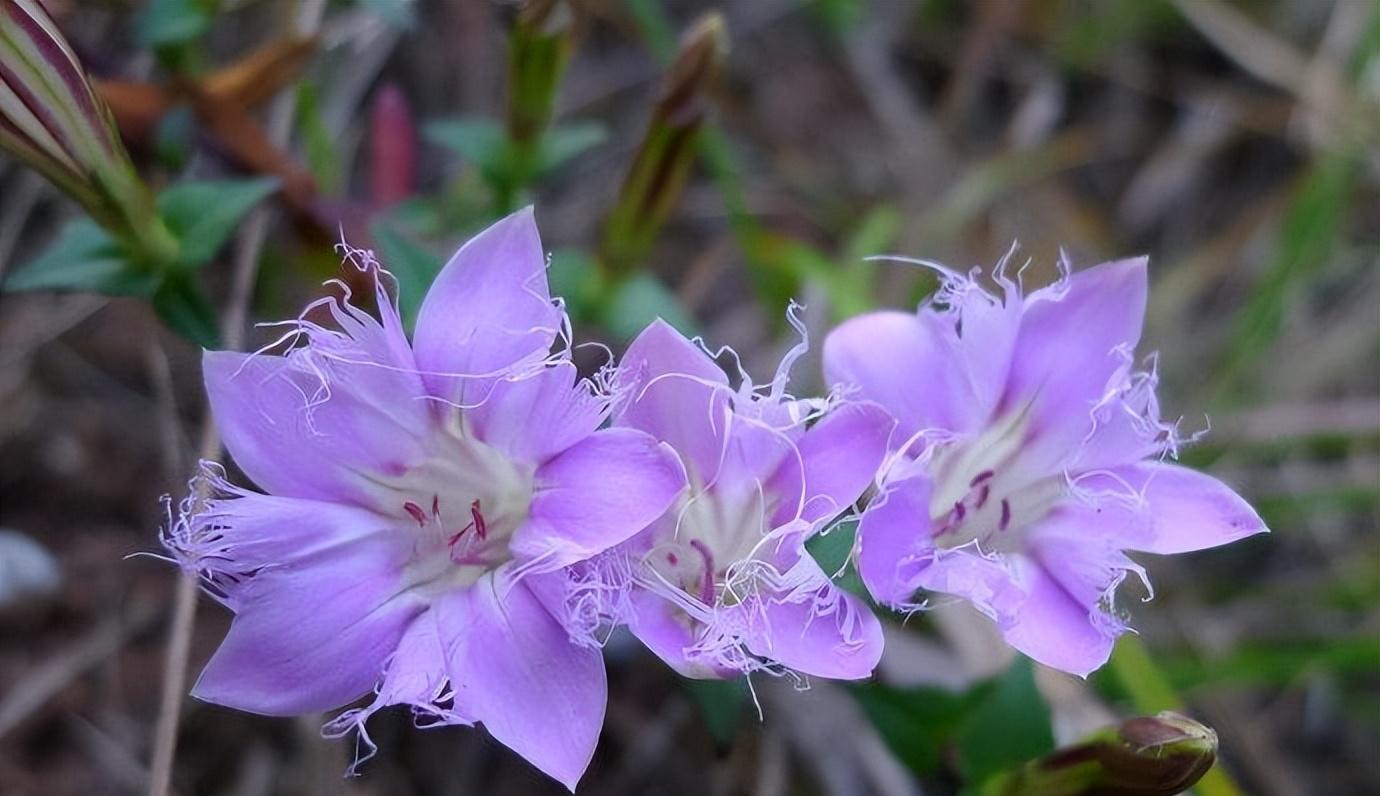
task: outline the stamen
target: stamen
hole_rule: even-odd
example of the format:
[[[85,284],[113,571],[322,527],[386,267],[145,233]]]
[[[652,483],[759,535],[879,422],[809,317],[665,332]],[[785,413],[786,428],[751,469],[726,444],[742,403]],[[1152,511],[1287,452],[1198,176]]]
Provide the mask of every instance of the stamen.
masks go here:
[[[487,527],[483,516],[480,509],[480,499],[475,499],[471,505],[472,523],[476,530],[478,535],[481,540],[486,539],[487,535]]]
[[[675,553],[669,551],[666,555],[666,559],[668,563],[672,566],[677,566],[679,560]]]
[[[1001,531],[1007,530],[1010,524],[1011,518],[1011,508],[1008,499],[1002,499],[1001,504],[1002,509],[999,527]]]
[[[404,510],[418,523],[419,527],[424,527],[427,522],[426,516],[420,507],[414,502],[408,501],[403,504]]]
[[[460,541],[464,534],[475,527],[475,523],[471,522],[450,538],[448,545],[452,547],[458,542]]]
[[[964,520],[966,513],[966,508],[962,502],[955,502],[953,511],[954,511],[956,522],[961,522]]]
[[[715,575],[713,554],[705,543],[698,539],[693,539],[688,543],[704,558],[705,568],[701,583],[700,600],[706,605],[714,605],[714,585]]]
[[[970,487],[976,487],[986,481],[991,479],[994,475],[994,471],[990,469],[983,471],[971,479],[970,483]]]
[[[975,509],[981,510],[990,496],[991,488],[985,484],[981,486],[975,505]]]

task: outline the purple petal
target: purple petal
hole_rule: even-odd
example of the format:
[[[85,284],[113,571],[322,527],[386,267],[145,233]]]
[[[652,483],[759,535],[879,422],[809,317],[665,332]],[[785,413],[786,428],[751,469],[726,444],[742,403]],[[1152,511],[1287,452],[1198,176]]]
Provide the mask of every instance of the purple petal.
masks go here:
[[[924,429],[943,429],[956,432],[972,431],[988,420],[1000,397],[1016,335],[1020,309],[1019,298],[1012,292],[1004,303],[973,285],[955,295],[952,308],[925,307],[917,314],[878,312],[852,319],[831,332],[824,344],[825,375],[832,386],[857,386],[859,398],[876,401],[898,417],[899,442]]]
[[[964,599],[980,612],[999,621],[1016,610],[1023,600],[1023,594],[1013,579],[1006,557],[984,554],[970,546],[933,553],[918,569],[915,581],[917,587],[933,593],[955,596]]]
[[[1122,548],[1124,540],[1115,528],[1118,521],[1088,506],[1071,505],[1060,508],[1026,530],[1028,551],[1077,603],[1086,607],[1094,624],[1110,635],[1120,635],[1127,627],[1115,608],[1115,590],[1128,574],[1144,575],[1143,569],[1123,553]]]
[[[311,345],[283,357],[218,351],[203,354],[203,373],[211,407],[226,447],[242,470],[264,491],[295,497],[366,502],[371,475],[398,472],[421,456],[420,440],[430,431],[430,410],[408,354],[395,348],[389,338],[401,332],[387,332],[371,320],[359,325],[357,318],[337,315],[338,320],[355,324],[354,337],[324,332],[313,333]]]
[[[750,631],[744,643],[753,653],[809,675],[839,679],[855,680],[870,677],[881,657],[883,642],[881,625],[864,603],[833,585],[811,558],[804,556],[794,565],[810,573],[805,579],[813,588],[802,585],[787,595],[762,596],[760,607],[750,600],[737,606],[747,612],[761,610],[761,615],[748,620]]]
[[[1195,551],[1223,545],[1268,530],[1259,516],[1243,498],[1222,482],[1208,475],[1176,465],[1146,462],[1080,478],[1078,484],[1080,488],[1110,495],[1099,500],[1100,528],[1116,531],[1121,547],[1159,554],[1172,554]]]
[[[425,298],[418,317],[414,339],[416,358],[432,394],[453,401],[462,401],[461,392],[472,382],[500,376],[521,365],[535,363],[548,353],[562,324],[560,312],[551,302],[545,271],[546,261],[531,207],[498,221],[463,245],[440,273]]]
[[[858,532],[856,558],[859,573],[872,596],[879,602],[896,607],[914,606],[914,594],[918,589],[963,598],[984,614],[996,619],[1013,610],[1021,602],[1022,594],[1001,558],[984,554],[972,546],[953,549],[940,549],[934,545],[929,505],[933,485],[925,478],[912,478],[894,485],[873,502],[862,515]]]
[[[701,483],[712,482],[717,476],[728,426],[728,381],[723,371],[699,348],[664,321],[656,320],[633,341],[621,361],[618,376],[619,387],[628,391],[628,401],[619,412],[614,424],[640,429],[671,445],[684,459],[693,476]]]
[[[872,500],[860,519],[856,540],[855,561],[860,575],[869,592],[877,602],[894,607],[908,603],[917,587],[914,560],[920,553],[933,549],[929,504],[933,486],[928,479],[914,478],[895,484]]]
[[[205,668],[192,692],[198,699],[265,715],[290,715],[327,710],[341,706],[368,692],[378,681],[406,626],[424,607],[400,591],[407,550],[390,537],[342,529],[342,536],[355,536],[354,541],[261,569],[235,591],[234,604],[237,614],[226,638]],[[339,522],[341,515],[322,512],[318,523]],[[365,523],[378,521],[357,517],[352,522]]]
[[[944,357],[940,341],[930,334],[926,323],[914,314],[895,311],[869,313],[849,320],[830,332],[824,342],[823,356],[826,378],[830,385],[856,386],[858,398],[874,401],[886,407],[898,419],[900,435],[908,436],[919,430],[936,426],[950,427],[957,422],[947,400],[936,404],[937,390],[932,389],[932,374],[943,372],[938,366]]]
[[[448,677],[446,657],[436,612],[429,610],[414,619],[407,628],[387,666],[375,704],[379,707],[390,705],[407,705],[435,720],[448,724],[470,724],[474,721],[453,711],[446,711],[437,707],[436,703],[446,689]]]
[[[675,604],[661,596],[642,589],[634,589],[629,596],[628,628],[648,649],[679,674],[692,679],[725,679],[737,676],[739,671],[715,663],[709,656],[692,655],[687,652],[697,640],[695,630],[698,626]]]
[[[539,569],[547,570],[581,561],[626,540],[661,516],[687,484],[683,468],[671,447],[636,429],[616,428],[595,432],[536,470],[537,486],[532,502],[530,519],[518,529],[511,543],[512,550],[526,558],[541,561]]]
[[[1027,448],[1021,455],[1023,466],[1040,473],[1055,471],[1076,456],[1093,427],[1091,413],[1107,394],[1114,375],[1125,368],[1139,340],[1145,312],[1148,287],[1145,257],[1102,264],[1069,276],[1062,297],[1054,285],[1029,296],[1012,360],[1011,375],[999,412],[1028,411],[1029,426]]]
[[[887,451],[888,440],[895,422],[876,404],[847,404],[834,410],[805,433],[797,446],[799,456],[788,456],[768,481],[768,488],[779,500],[772,521],[773,527],[778,527],[797,516],[810,523],[833,517],[850,507],[874,481]]]
[[[457,710],[480,721],[494,738],[573,791],[592,758],[603,721],[607,688],[600,650],[572,645],[566,632],[521,582],[510,582],[499,576],[485,576],[471,588],[444,599],[440,621],[443,640],[450,650],[449,667]]]
[[[793,412],[793,402],[768,398],[736,400],[734,410],[726,416],[726,434],[721,462],[711,489],[722,501],[739,502],[746,498],[757,500],[760,492],[772,476],[790,460],[800,463],[795,453],[806,430],[800,414]],[[789,514],[794,515],[796,503],[787,510]],[[798,491],[793,497],[798,501]]]
[[[1002,623],[1002,633],[1007,642],[1018,650],[1044,665],[1084,677],[1107,662],[1116,638],[1094,622],[1091,607],[1076,600],[1041,563],[1023,556],[1008,556],[1007,560],[1026,595],[1024,602],[1016,612]]]
[[[604,419],[605,401],[591,391],[589,382],[579,382],[576,367],[568,361],[544,368],[533,375],[495,381],[479,405],[466,411],[465,416],[473,424],[477,437],[500,450],[516,461],[539,464],[562,452],[594,431]]]
[[[347,555],[351,548],[379,538],[396,538],[397,531],[387,519],[373,512],[338,503],[258,494],[230,487],[212,470],[193,483],[192,489],[207,489],[215,496],[198,505],[195,512],[182,517],[170,534],[169,545],[188,569],[200,575],[236,609],[239,592],[254,581],[247,576],[260,570],[302,567],[335,556]]]

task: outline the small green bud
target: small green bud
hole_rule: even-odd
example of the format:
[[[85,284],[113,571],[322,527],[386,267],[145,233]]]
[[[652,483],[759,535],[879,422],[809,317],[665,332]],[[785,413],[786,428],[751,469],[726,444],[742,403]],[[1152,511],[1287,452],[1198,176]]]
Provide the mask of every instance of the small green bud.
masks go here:
[[[646,133],[622,186],[616,203],[605,222],[598,257],[607,275],[618,279],[635,269],[645,256],[681,194],[697,156],[697,147],[704,120],[707,94],[727,50],[727,34],[723,17],[714,11],[700,18],[683,36],[675,59],[668,69]]]
[[[1175,796],[1195,784],[1214,765],[1218,743],[1216,733],[1209,727],[1176,713],[1163,712],[1154,717],[1136,717],[1093,734],[1077,744],[1057,750],[985,785],[982,792],[987,796]]]

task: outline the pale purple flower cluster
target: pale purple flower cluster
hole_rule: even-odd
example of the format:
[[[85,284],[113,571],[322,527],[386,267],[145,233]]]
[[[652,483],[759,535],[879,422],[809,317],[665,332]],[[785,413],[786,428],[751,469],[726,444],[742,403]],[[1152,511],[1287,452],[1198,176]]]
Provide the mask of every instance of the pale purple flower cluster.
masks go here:
[[[709,351],[659,321],[646,328],[618,363],[582,380],[570,358],[568,321],[548,292],[543,251],[530,209],[496,223],[460,249],[430,288],[409,343],[383,273],[363,252],[350,258],[373,283],[378,318],[339,298],[323,299],[292,323],[276,354],[206,353],[203,372],[216,421],[235,463],[263,492],[232,486],[216,465],[204,465],[165,540],[179,561],[235,614],[231,630],[194,687],[203,700],[262,714],[289,715],[337,709],[371,696],[326,725],[330,735],[355,731],[368,752],[367,718],[385,706],[407,705],[421,725],[482,724],[492,736],[573,790],[593,755],[607,698],[600,642],[624,625],[655,654],[687,677],[722,678],[757,672],[853,679],[868,678],[882,655],[882,625],[863,600],[840,589],[804,546],[865,500],[853,558],[872,597],[902,610],[919,606],[922,592],[958,595],[993,617],[1011,644],[1045,664],[1082,674],[1101,665],[1124,624],[1110,601],[1125,573],[1144,574],[1122,551],[1178,552],[1217,545],[1265,529],[1243,500],[1211,478],[1163,462],[1179,442],[1174,427],[1159,420],[1152,374],[1132,370],[1147,291],[1144,260],[1100,265],[1026,296],[998,269],[1003,296],[990,295],[969,275],[946,274],[944,288],[916,314],[878,313],[855,318],[832,333],[824,346],[831,396],[798,399],[787,392],[789,367],[806,351],[804,339],[760,387],[738,368],[732,379]]]

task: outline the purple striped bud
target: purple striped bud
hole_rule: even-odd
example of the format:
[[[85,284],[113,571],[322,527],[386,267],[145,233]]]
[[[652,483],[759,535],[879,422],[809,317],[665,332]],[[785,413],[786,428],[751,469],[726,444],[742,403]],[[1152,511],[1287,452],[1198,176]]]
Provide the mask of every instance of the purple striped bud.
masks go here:
[[[168,255],[177,245],[154,213],[151,195],[136,173],[117,132],[109,109],[97,96],[81,64],[52,19],[36,0],[0,0],[0,147],[29,165],[78,201],[93,218],[130,243],[139,253],[156,258]]]

